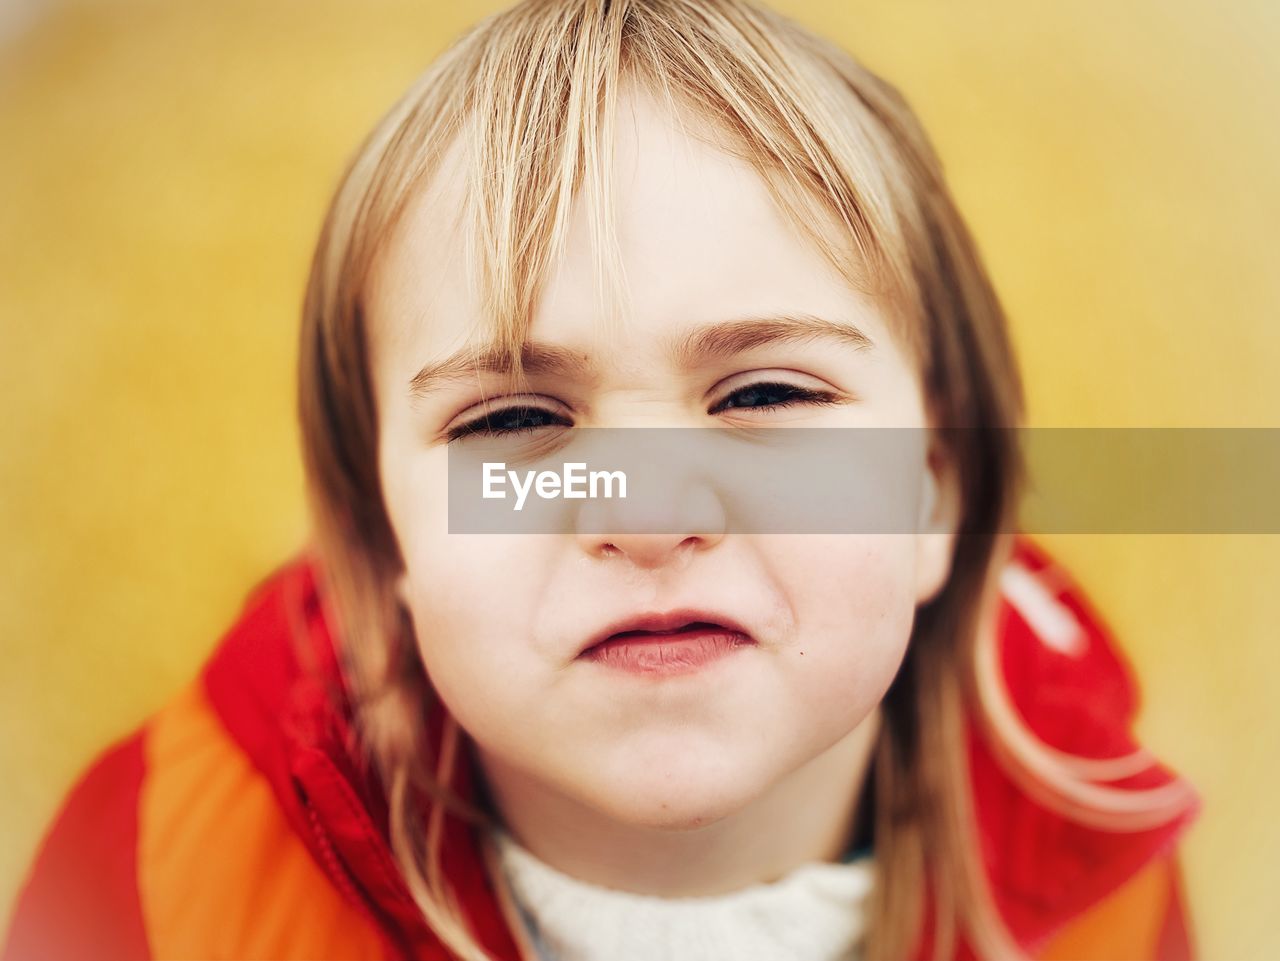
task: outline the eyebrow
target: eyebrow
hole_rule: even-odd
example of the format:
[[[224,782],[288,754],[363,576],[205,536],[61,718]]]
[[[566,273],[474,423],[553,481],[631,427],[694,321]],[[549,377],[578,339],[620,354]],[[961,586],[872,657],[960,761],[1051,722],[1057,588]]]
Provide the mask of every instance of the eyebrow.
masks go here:
[[[875,343],[861,330],[850,322],[837,322],[806,313],[792,313],[778,316],[742,318],[712,323],[695,329],[675,342],[670,351],[674,363],[682,369],[689,369],[714,359],[726,359],[765,345],[803,343],[818,340],[833,340],[847,344],[858,350],[872,349]],[[409,397],[416,401],[452,383],[469,380],[481,373],[503,374],[510,371],[509,354],[494,343],[476,348],[465,348],[440,361],[424,365],[409,382]],[[588,356],[562,346],[528,341],[521,348],[521,363],[526,374],[587,379],[596,371]]]

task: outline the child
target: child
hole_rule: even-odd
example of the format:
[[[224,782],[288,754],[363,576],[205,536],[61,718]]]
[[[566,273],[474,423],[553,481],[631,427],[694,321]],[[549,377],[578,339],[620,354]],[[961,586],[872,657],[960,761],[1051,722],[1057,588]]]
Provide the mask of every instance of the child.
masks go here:
[[[332,204],[313,262],[300,339],[300,410],[315,540],[259,586],[197,681],[95,764],[65,803],[19,901],[5,957],[504,958],[539,959],[1187,957],[1173,845],[1196,811],[1196,795],[1131,741],[1135,691],[1099,620],[1051,558],[1009,531],[1018,492],[1021,394],[1001,312],[925,136],[897,92],[832,45],[743,0],[528,0],[480,24],[440,58],[379,125],[354,158]],[[731,533],[717,484],[680,474],[653,516],[624,500],[571,503],[560,534],[515,537],[448,533],[449,454],[488,445],[518,460],[537,445],[572,444],[575,427],[961,427],[929,434],[914,533]]]

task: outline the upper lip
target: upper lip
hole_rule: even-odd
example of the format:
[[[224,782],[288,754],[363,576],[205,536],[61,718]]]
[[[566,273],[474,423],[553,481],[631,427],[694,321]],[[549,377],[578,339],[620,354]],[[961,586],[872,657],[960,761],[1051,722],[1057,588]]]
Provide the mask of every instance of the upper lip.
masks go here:
[[[628,616],[609,625],[591,637],[579,652],[581,654],[619,634],[626,632],[671,632],[695,623],[722,627],[754,640],[750,632],[736,619],[722,613],[704,609],[680,608],[661,612],[647,612]]]

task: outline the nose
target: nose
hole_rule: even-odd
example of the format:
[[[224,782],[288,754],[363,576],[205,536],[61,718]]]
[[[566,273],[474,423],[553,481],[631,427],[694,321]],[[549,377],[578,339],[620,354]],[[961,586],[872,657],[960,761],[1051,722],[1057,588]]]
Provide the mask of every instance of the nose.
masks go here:
[[[636,567],[650,569],[688,562],[694,554],[710,549],[723,540],[726,532],[726,516],[723,504],[710,485],[689,478],[676,489],[668,488],[666,497],[631,500],[587,500],[577,515],[576,539],[582,551],[593,559],[624,558]]]

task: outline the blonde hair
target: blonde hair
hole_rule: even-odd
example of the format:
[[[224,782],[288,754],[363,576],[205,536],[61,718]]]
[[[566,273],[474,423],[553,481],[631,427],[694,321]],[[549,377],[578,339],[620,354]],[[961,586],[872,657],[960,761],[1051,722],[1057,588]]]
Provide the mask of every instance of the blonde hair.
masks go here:
[[[1187,799],[1173,791],[1126,791],[1099,783],[1152,763],[1145,755],[1094,763],[1054,752],[1036,740],[1012,708],[995,667],[993,633],[985,623],[1005,556],[1023,472],[1015,431],[1022,418],[1021,387],[1000,306],[944,181],[939,160],[902,95],[837,46],[746,0],[527,0],[478,24],[440,56],[374,129],[352,160],[327,213],[309,278],[300,341],[299,408],[316,551],[353,693],[356,726],[389,798],[392,847],[415,901],[437,935],[461,958],[487,957],[459,909],[440,862],[445,813],[482,825],[493,816],[452,791],[461,733],[446,713],[433,758],[425,721],[435,703],[407,617],[391,586],[404,565],[382,499],[376,456],[377,429],[362,291],[381,244],[453,141],[469,151],[467,239],[493,335],[518,376],[520,352],[541,281],[563,245],[572,201],[585,195],[591,214],[599,275],[611,288],[604,317],[617,316],[627,295],[614,248],[607,176],[615,105],[623,83],[634,82],[664,99],[677,121],[682,111],[707,122],[700,135],[751,163],[792,221],[851,283],[881,299],[918,363],[933,424],[944,426],[961,489],[963,513],[948,582],[917,614],[905,662],[888,693],[874,762],[876,871],[866,954],[870,958],[904,958],[915,944],[927,892],[931,894],[934,957],[948,957],[962,933],[985,958],[1020,954],[996,910],[976,848],[964,739],[965,706],[972,704],[1002,747],[999,754],[1044,803],[1080,821],[1125,830],[1175,816]],[[813,226],[833,219],[841,231],[837,239]]]

